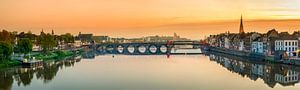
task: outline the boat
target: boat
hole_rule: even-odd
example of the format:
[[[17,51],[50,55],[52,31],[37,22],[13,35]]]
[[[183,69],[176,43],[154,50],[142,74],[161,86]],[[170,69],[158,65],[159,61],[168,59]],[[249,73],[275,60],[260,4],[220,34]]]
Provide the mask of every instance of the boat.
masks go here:
[[[28,60],[29,59],[23,59],[22,62],[22,66],[25,67],[31,67],[29,68],[34,67],[42,66],[43,65],[43,61],[41,60],[36,60],[35,57],[32,58]]]

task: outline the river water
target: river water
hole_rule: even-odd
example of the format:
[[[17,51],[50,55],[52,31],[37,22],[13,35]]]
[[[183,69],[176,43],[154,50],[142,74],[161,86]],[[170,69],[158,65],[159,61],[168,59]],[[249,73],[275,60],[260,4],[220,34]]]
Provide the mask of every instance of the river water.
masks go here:
[[[299,90],[300,88],[299,81],[300,67],[285,65],[265,63],[257,63],[235,57],[229,57],[219,54],[197,55],[174,55],[169,58],[163,55],[113,55],[102,55],[94,56],[94,54],[85,54],[82,59],[76,59],[72,58],[58,61],[48,61],[43,67],[27,68],[18,67],[5,69],[0,70],[0,90],[286,90],[284,89],[293,90]]]

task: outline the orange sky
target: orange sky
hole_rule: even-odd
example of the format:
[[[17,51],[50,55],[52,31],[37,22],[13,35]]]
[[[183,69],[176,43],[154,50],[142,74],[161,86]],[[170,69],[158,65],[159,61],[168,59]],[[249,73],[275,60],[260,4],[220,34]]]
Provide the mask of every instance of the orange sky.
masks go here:
[[[0,0],[0,29],[5,29],[11,31],[27,31],[29,30],[35,33],[41,32],[42,27],[45,31],[49,32],[53,29],[59,34],[68,32],[76,34],[80,31],[84,33],[92,33],[96,35],[107,35],[115,37],[141,37],[147,35],[171,35],[175,32],[183,37],[198,39],[202,38],[207,35],[219,33],[227,31],[236,32],[238,31],[239,22],[240,15],[243,14],[245,21],[245,31],[252,31],[265,32],[270,29],[275,28],[280,30],[278,31],[286,31],[299,30],[300,14],[300,1],[296,0]]]

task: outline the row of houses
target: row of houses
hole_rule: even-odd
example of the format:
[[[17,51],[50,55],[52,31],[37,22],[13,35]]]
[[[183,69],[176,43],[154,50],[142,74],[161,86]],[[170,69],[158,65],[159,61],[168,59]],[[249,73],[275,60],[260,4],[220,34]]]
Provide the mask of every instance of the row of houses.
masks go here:
[[[297,57],[299,56],[299,52],[300,50],[298,50],[300,46],[299,44],[300,36],[300,31],[295,31],[294,33],[290,34],[287,32],[280,32],[280,33],[274,29],[270,30],[269,31],[265,33],[251,32],[246,33],[244,32],[243,21],[242,17],[241,17],[239,33],[233,33],[227,32],[216,35],[211,35],[207,38],[207,42],[213,47],[225,48],[231,50],[235,50],[247,52],[260,54],[268,56],[275,56],[275,58],[280,59],[293,57]]]
[[[294,56],[298,56],[299,42],[300,33],[299,31],[292,33],[294,34],[290,34],[287,32],[280,32],[280,33],[274,29],[273,29],[265,33],[259,33],[255,32],[245,33],[232,33],[228,32],[219,34],[217,35],[211,35],[211,36],[207,38],[209,44],[214,47],[226,48],[226,49],[250,52],[267,55],[273,55],[277,53],[275,52],[284,52],[285,54],[286,55],[290,57]]]

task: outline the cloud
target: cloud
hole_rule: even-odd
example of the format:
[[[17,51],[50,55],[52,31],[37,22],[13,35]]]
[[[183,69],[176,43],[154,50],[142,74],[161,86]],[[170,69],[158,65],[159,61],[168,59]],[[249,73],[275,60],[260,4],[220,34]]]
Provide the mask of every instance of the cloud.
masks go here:
[[[266,8],[264,9],[253,9],[251,10],[260,11],[268,11],[281,12],[283,11],[288,12],[300,12],[300,9],[286,8]]]

